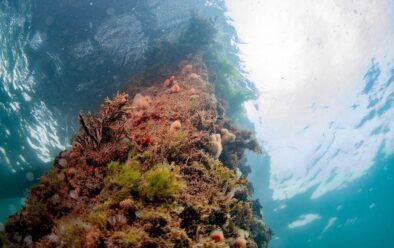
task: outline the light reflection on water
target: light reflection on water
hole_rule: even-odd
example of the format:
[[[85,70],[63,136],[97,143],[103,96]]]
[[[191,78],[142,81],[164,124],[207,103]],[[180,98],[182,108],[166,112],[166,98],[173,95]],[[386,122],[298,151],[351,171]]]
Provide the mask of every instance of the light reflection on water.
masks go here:
[[[393,7],[391,1],[370,1],[366,2],[342,1],[243,1],[227,0],[230,16],[243,42],[239,47],[251,78],[257,85],[261,94],[259,99],[246,105],[249,117],[255,125],[258,135],[267,153],[264,158],[250,158],[253,169],[251,180],[255,183],[256,193],[265,207],[265,217],[277,235],[271,247],[370,247],[391,247],[393,240],[386,230],[393,227],[394,217],[390,210],[393,205],[393,182],[390,173],[394,164],[391,156],[394,150],[394,110],[392,106],[394,98],[394,55],[392,47],[393,41]],[[364,235],[362,241],[355,241],[355,234]]]
[[[315,199],[333,190],[342,188],[354,180],[365,174],[372,165],[380,148],[389,156],[393,150],[393,128],[394,111],[391,107],[394,99],[394,93],[393,76],[391,67],[383,69],[382,73],[376,73],[382,70],[376,62],[372,62],[371,66],[365,75],[364,87],[354,98],[352,103],[339,109],[337,105],[332,107],[338,110],[330,115],[330,119],[319,120],[321,116],[326,116],[331,106],[320,108],[315,107],[320,103],[313,102],[310,108],[303,109],[306,112],[299,112],[301,120],[307,114],[315,115],[315,120],[311,122],[305,118],[304,128],[295,127],[292,121],[276,120],[272,123],[262,115],[261,120],[261,136],[266,145],[268,153],[271,157],[271,172],[270,186],[273,190],[273,199],[282,200],[290,198],[298,194],[303,193],[312,187],[317,186],[310,198]],[[254,105],[248,104],[249,116],[253,117],[260,115]],[[272,131],[273,135],[265,134]]]
[[[341,188],[362,175],[369,169],[378,150],[383,144],[387,152],[392,150],[392,126],[393,112],[390,107],[393,99],[392,71],[393,65],[390,60],[394,58],[391,46],[394,34],[386,32],[392,27],[388,2],[372,1],[367,3],[351,4],[348,0],[335,4],[331,2],[319,3],[308,1],[298,4],[294,2],[260,1],[248,1],[244,3],[228,0],[229,13],[244,43],[239,46],[251,77],[261,92],[260,98],[256,103],[251,102],[247,104],[248,115],[255,124],[260,138],[271,158],[270,187],[273,191],[273,199],[280,200],[287,199],[317,186],[310,197],[317,198],[332,190]],[[242,18],[247,12],[251,22],[244,22]]]

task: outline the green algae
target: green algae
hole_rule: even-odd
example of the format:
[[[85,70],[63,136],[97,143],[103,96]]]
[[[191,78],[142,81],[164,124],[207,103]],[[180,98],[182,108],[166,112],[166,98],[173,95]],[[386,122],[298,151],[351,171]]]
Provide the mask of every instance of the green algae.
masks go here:
[[[87,220],[92,224],[96,226],[101,229],[105,229],[105,228],[107,224],[107,219],[108,217],[106,211],[102,210],[96,210],[89,214],[88,218]]]
[[[144,198],[150,201],[157,200],[163,200],[171,198],[175,198],[178,193],[186,186],[179,178],[179,168],[172,165],[164,164],[158,164],[150,170],[143,175],[143,179],[141,183],[138,188],[140,195]]]
[[[138,168],[139,164],[138,163],[134,161],[136,163],[131,163],[123,165],[119,174],[113,177],[111,181],[111,183],[112,183],[122,188],[132,189],[141,177],[141,174]]]
[[[78,219],[67,222],[60,222],[57,226],[59,239],[65,244],[65,247],[69,247],[80,248],[84,247],[85,237],[86,232],[85,230],[84,223],[80,220]]]
[[[119,232],[121,231],[116,232],[111,236],[111,240],[118,245],[123,248],[135,247],[136,248],[142,247],[144,242],[148,237],[148,236],[143,230],[135,228],[131,228],[131,229],[125,232]]]

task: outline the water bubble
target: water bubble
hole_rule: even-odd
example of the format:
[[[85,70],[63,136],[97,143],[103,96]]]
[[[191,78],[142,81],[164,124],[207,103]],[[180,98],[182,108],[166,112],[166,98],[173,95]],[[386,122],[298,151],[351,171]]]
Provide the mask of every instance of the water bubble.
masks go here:
[[[106,11],[107,14],[111,16],[115,14],[115,10],[112,8],[108,8]]]
[[[368,208],[371,209],[375,207],[376,205],[376,203],[371,203]]]
[[[31,172],[27,172],[25,176],[28,181],[33,181],[34,179],[34,174]]]
[[[17,211],[17,207],[13,204],[9,204],[8,206],[8,210],[13,213],[15,213]]]
[[[54,20],[55,19],[51,16],[48,16],[45,21],[46,24],[49,25],[53,24]]]

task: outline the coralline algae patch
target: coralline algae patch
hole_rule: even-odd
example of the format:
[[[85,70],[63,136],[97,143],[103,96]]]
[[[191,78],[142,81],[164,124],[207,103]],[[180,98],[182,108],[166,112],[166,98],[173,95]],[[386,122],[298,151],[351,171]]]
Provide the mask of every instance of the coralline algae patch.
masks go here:
[[[112,100],[107,99],[95,116],[79,114],[81,128],[72,140],[72,148],[59,154],[51,171],[41,178],[39,184],[32,188],[24,207],[19,213],[9,218],[2,234],[2,247],[266,247],[271,237],[271,232],[261,219],[260,204],[254,204],[249,193],[247,179],[238,172],[246,149],[259,151],[259,147],[250,132],[239,130],[216,109],[223,107],[213,94],[213,87],[208,81],[205,66],[197,59],[180,63],[179,72],[169,76],[166,80],[158,82],[131,97],[124,93],[119,94]]]

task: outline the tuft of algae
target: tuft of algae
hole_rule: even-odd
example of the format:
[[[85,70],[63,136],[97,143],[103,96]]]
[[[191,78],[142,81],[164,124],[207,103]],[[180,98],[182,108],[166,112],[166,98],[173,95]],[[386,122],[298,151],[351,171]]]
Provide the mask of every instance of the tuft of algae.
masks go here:
[[[200,58],[194,57],[180,62],[177,69],[167,76],[165,81],[155,81],[147,88],[141,87],[138,93],[125,92],[105,101],[96,115],[79,113],[81,127],[72,140],[72,147],[58,155],[52,168],[30,192],[26,203],[22,210],[9,218],[1,235],[1,247],[238,247],[267,247],[273,233],[263,222],[259,203],[251,198],[246,177],[240,173],[246,148],[259,153],[260,149],[251,132],[240,130],[224,116],[224,106],[216,99],[213,86],[208,80],[208,71]]]

